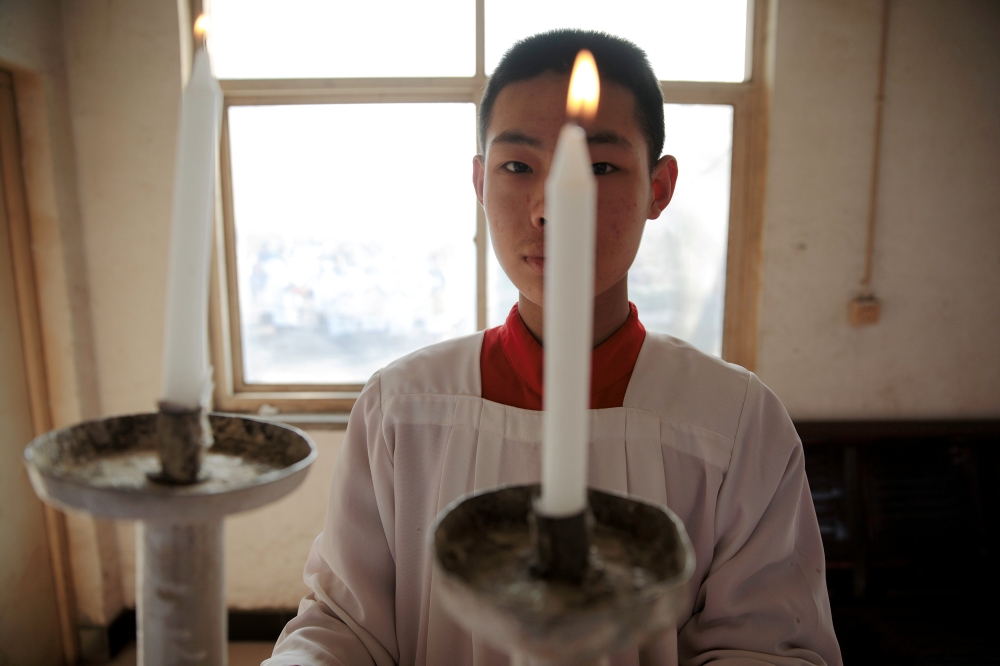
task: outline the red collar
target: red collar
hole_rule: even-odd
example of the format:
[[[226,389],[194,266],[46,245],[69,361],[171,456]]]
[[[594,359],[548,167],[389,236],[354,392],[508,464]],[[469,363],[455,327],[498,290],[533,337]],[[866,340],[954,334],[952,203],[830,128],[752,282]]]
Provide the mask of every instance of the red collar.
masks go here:
[[[487,331],[481,361],[484,398],[529,409],[539,409],[543,390],[543,349],[527,329],[515,304],[511,310],[504,325]],[[592,357],[592,408],[621,406],[625,391],[645,336],[645,330],[638,318],[636,306],[630,302],[630,314],[626,321],[613,335],[594,350]],[[496,352],[496,345],[502,349],[502,359]]]

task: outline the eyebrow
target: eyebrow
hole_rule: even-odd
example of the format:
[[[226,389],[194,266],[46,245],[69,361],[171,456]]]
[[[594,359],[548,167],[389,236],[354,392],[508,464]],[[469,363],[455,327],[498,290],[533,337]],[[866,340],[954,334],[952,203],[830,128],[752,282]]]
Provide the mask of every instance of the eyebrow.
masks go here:
[[[611,145],[618,146],[625,148],[632,148],[632,144],[628,139],[614,131],[603,131],[588,136],[587,140],[589,144]]]
[[[502,132],[493,139],[491,144],[504,143],[518,145],[523,145],[538,149],[542,149],[544,147],[542,142],[538,139],[513,129]]]

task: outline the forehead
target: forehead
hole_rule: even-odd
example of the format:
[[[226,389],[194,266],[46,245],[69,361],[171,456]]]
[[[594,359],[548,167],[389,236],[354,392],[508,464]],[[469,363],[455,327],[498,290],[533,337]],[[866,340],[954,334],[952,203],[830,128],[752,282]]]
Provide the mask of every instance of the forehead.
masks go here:
[[[533,78],[508,84],[500,91],[495,101],[486,135],[486,146],[501,132],[515,130],[530,133],[543,140],[555,137],[566,120],[566,100],[570,76],[547,72]],[[630,90],[613,82],[602,82],[597,116],[590,127],[591,131],[613,130],[632,140],[635,145],[640,141],[646,145],[636,118],[635,97]]]

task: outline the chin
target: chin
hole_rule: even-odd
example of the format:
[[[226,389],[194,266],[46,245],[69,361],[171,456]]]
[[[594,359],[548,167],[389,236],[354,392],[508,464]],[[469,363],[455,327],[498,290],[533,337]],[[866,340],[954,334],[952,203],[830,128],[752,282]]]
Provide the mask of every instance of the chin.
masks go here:
[[[519,300],[525,300],[538,306],[542,307],[544,303],[544,287],[535,287],[533,286],[526,289],[518,286],[519,296]]]

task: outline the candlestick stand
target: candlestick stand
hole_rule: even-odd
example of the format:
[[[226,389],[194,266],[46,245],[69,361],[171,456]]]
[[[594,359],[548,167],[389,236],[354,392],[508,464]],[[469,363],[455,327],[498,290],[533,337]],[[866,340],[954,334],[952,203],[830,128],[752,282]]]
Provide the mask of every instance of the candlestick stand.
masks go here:
[[[588,568],[578,583],[542,577],[539,573],[537,547],[532,538],[532,500],[538,495],[539,485],[508,486],[458,499],[441,513],[432,532],[433,565],[440,602],[463,627],[500,649],[509,651],[516,666],[606,664],[611,654],[646,642],[674,625],[694,563],[693,550],[681,522],[670,510],[630,498],[590,489]]]
[[[83,511],[105,518],[142,521],[137,536],[137,578],[138,666],[220,665],[226,662],[227,622],[224,579],[224,515],[264,506],[298,487],[316,456],[315,446],[306,434],[295,428],[247,417],[219,414],[164,410],[160,412],[117,417],[88,422],[39,436],[25,448],[25,460],[34,489],[42,500],[57,507]],[[176,456],[169,452],[187,435],[191,439]],[[212,439],[208,439],[203,426],[210,428]],[[166,459],[161,465],[161,449]]]
[[[533,563],[535,573],[542,578],[574,584],[581,584],[590,568],[590,551],[588,522],[589,512],[585,510],[578,514],[562,517],[550,517],[541,515],[536,504],[529,516],[529,526],[536,559]]]

